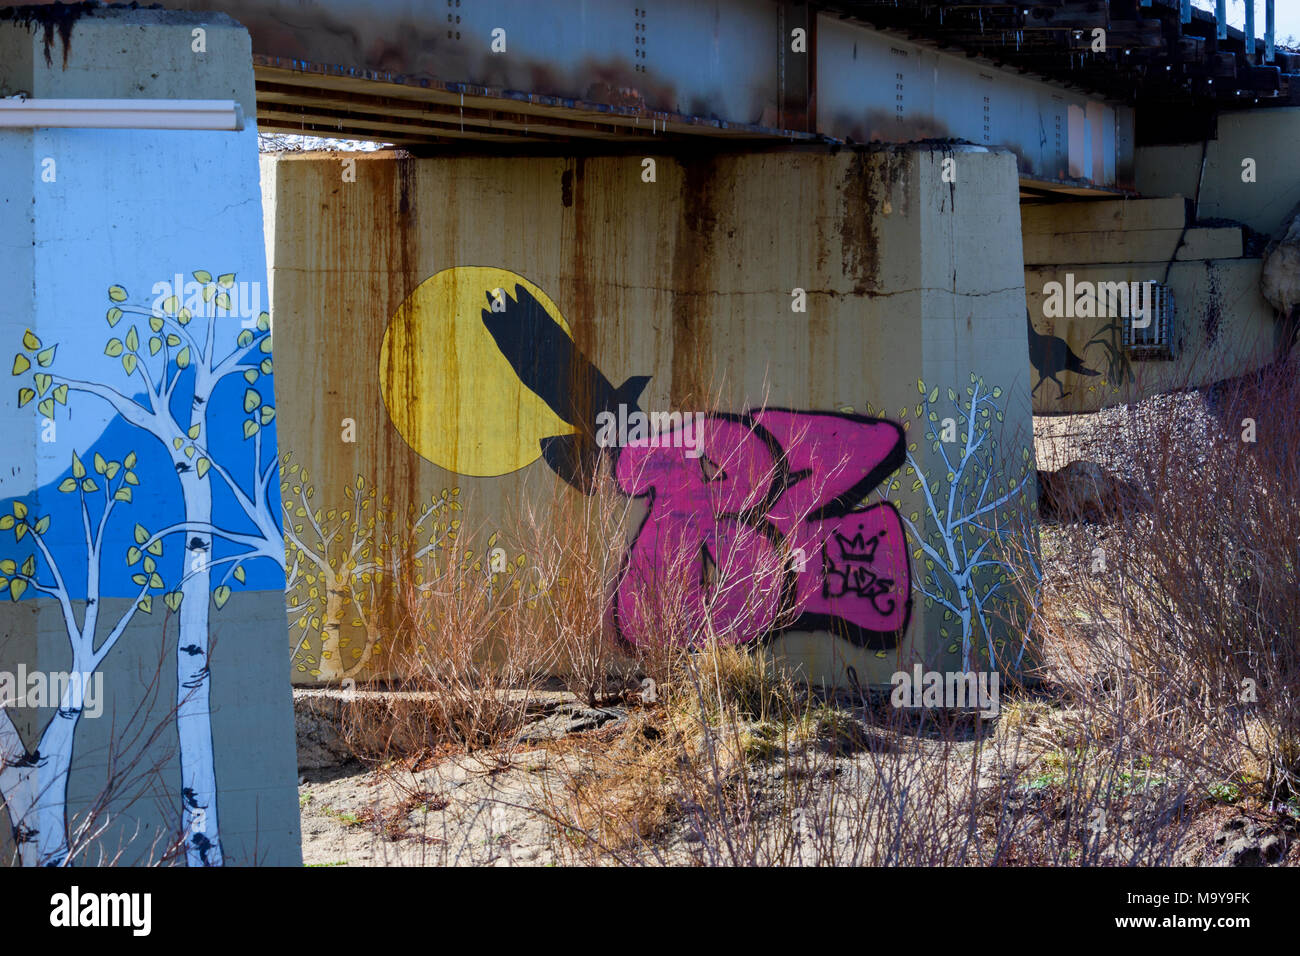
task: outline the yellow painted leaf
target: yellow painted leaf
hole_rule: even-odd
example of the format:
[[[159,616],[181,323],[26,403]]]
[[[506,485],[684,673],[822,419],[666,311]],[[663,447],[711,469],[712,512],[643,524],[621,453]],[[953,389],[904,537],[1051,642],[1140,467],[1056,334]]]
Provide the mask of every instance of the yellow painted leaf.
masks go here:
[[[106,319],[110,327],[114,327],[123,316],[123,310],[115,305],[106,311]]]
[[[67,405],[67,398],[68,386],[65,384],[57,385],[52,393],[52,396],[58,403]]]
[[[19,407],[23,407],[36,397],[36,393],[34,389],[25,387],[19,389]]]
[[[222,288],[229,289],[233,287],[235,276],[234,272],[218,276],[217,282]]]
[[[38,410],[40,414],[47,418],[52,418],[54,411],[54,403],[52,398],[47,398],[38,403]]]
[[[24,332],[22,340],[23,346],[29,350],[41,349],[41,340],[29,329]]]
[[[222,608],[229,598],[231,594],[231,587],[223,585],[218,587],[214,591],[214,599],[217,609]]]
[[[68,477],[61,482],[58,487],[59,492],[68,493],[75,491],[77,486],[76,480],[70,477]]]
[[[197,473],[200,478],[204,477],[210,468],[210,461],[206,458],[200,458],[197,463]]]
[[[212,277],[210,273],[204,270],[193,271],[192,275],[199,283],[204,284],[211,283]]]
[[[32,366],[27,356],[18,352],[15,356],[12,372],[15,376],[24,373]]]
[[[187,346],[176,355],[176,363],[178,367],[182,369],[187,368],[190,363],[190,348]]]
[[[109,287],[108,294],[109,298],[115,302],[122,302],[126,300],[127,296],[127,292],[121,285],[113,285]]]
[[[123,351],[123,344],[118,338],[111,338],[106,345],[104,352],[107,356],[114,357],[121,355]]]

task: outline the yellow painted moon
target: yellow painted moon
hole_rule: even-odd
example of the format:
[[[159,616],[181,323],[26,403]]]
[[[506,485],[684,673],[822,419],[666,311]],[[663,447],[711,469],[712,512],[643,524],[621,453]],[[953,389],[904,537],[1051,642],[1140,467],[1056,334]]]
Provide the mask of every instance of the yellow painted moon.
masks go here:
[[[462,266],[440,271],[421,282],[391,317],[382,342],[379,372],[381,392],[393,426],[414,451],[444,469],[466,476],[499,476],[525,467],[540,457],[540,439],[575,431],[522,383],[481,320],[490,292],[500,288],[513,298],[516,285],[526,288],[571,338],[571,333],[557,306],[539,287],[516,273],[494,267]]]

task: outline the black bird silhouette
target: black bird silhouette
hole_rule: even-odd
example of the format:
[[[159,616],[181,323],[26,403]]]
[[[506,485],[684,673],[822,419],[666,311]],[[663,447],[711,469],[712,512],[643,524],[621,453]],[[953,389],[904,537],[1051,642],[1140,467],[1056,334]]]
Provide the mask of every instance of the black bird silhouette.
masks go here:
[[[1070,393],[1065,391],[1056,374],[1065,371],[1088,376],[1096,376],[1100,373],[1085,366],[1083,360],[1074,353],[1064,339],[1055,336],[1040,334],[1034,328],[1028,310],[1026,310],[1030,359],[1032,365],[1040,377],[1030,394],[1034,394],[1046,379],[1056,383],[1060,392],[1057,398],[1063,398]]]
[[[602,410],[617,413],[618,405],[626,406],[627,415],[638,410],[637,402],[650,376],[631,376],[617,389],[579,349],[539,302],[524,287],[516,285],[513,300],[503,290],[499,300],[487,292],[488,307],[482,311],[482,322],[523,384],[540,397],[557,416],[577,429],[573,434],[544,438],[540,442],[543,458],[560,477],[584,493],[589,492],[600,450],[596,442],[597,416]]]

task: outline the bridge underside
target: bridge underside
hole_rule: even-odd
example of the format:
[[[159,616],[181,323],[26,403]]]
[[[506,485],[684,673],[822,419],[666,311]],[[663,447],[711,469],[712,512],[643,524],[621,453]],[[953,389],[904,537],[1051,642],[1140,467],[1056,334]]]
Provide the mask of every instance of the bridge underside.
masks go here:
[[[537,5],[457,0],[421,6],[405,0],[374,0],[360,14],[353,0],[317,0],[309,6],[282,0],[173,0],[169,5],[226,12],[250,30],[257,85],[258,123],[263,130],[377,140],[420,151],[495,148],[537,151],[619,147],[663,139],[846,144],[934,141],[1008,147],[1014,152],[1025,195],[1131,192],[1135,113],[1126,104],[917,32],[876,29],[846,13],[773,0],[647,0],[615,5],[563,0]]]

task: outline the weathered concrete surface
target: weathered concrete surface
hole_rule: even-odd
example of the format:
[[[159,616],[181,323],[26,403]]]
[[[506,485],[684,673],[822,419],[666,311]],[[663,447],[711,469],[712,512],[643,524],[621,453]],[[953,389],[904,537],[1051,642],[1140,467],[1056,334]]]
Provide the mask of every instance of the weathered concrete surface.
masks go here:
[[[1260,294],[1261,259],[1246,255],[1244,230],[1241,225],[1198,227],[1190,224],[1190,202],[1179,196],[1165,198],[1024,206],[1022,212],[1026,270],[1026,301],[1036,334],[1063,340],[1088,372],[1053,368],[1064,388],[1034,372],[1034,411],[1041,414],[1085,412],[1178,388],[1200,385],[1244,373],[1271,359],[1278,339],[1274,312]],[[1065,287],[1070,274],[1076,288],[1085,283],[1165,282],[1174,292],[1173,359],[1146,359],[1123,350],[1120,315],[1101,316],[1098,303],[1089,303],[1096,315],[1078,315],[1076,301],[1065,305],[1073,312],[1052,315],[1046,299],[1049,282]]]
[[[386,329],[426,280],[457,267],[507,270],[547,299],[575,346],[615,387],[635,376],[650,376],[638,400],[642,410],[735,412],[763,407],[883,417],[908,428],[906,445],[937,496],[946,493],[949,471],[925,431],[962,412],[948,407],[977,393],[988,400],[974,414],[995,431],[981,453],[1001,489],[1031,468],[1016,160],[1007,152],[913,147],[861,151],[655,156],[656,181],[644,182],[641,156],[403,158],[382,153],[355,157],[354,175],[338,156],[304,155],[263,158],[277,344],[289,358],[280,363],[282,448],[311,477],[286,488],[305,539],[313,537],[311,514],[341,514],[359,487],[398,516],[457,500],[465,534],[500,530],[508,542],[527,502],[543,506],[568,490],[538,456],[537,440],[559,425],[511,373],[490,339],[472,337],[484,294],[447,315],[426,304],[400,314],[451,323],[444,338],[425,337],[406,365],[383,360]],[[954,644],[943,615],[916,590],[902,640],[883,647],[860,646],[815,629],[774,637],[774,647],[818,678],[883,683],[903,660],[943,657]],[[346,677],[368,652],[366,632],[349,610],[305,595],[311,609],[294,635],[297,680]],[[867,501],[895,503],[901,517],[925,525],[927,504],[909,464],[864,493]],[[924,584],[930,560],[908,533],[911,578]],[[425,430],[413,449],[400,430],[416,407]],[[321,634],[332,620],[344,637],[323,658]],[[382,380],[406,382],[386,406]],[[382,647],[358,674],[385,667]],[[806,292],[806,313],[791,310],[795,289]]]
[[[1140,147],[1136,152],[1136,186],[1141,193],[1151,196],[1180,195],[1189,199],[1199,196],[1199,216],[1203,219],[1229,219],[1239,221],[1264,234],[1276,235],[1291,209],[1300,201],[1300,177],[1296,172],[1295,144],[1300,136],[1300,108],[1273,109],[1223,113],[1217,117],[1215,137],[1204,144],[1205,164],[1201,165],[1202,143]],[[1246,159],[1254,160],[1253,177],[1244,178]]]

